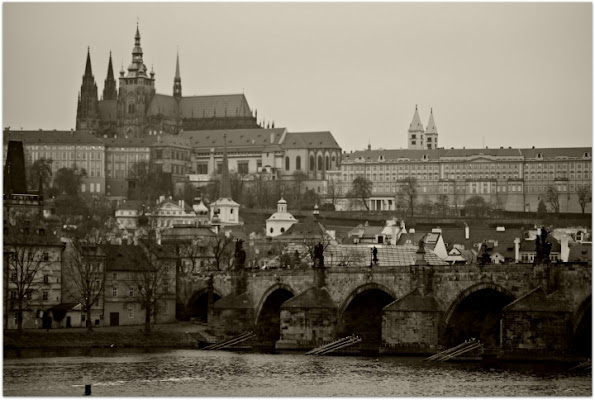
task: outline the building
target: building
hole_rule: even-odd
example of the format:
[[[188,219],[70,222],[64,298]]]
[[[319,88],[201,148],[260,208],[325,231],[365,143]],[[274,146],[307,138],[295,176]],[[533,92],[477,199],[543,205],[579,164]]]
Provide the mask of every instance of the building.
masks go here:
[[[142,162],[147,164],[147,169],[150,160],[151,152],[151,145],[157,140],[156,136],[150,136],[142,138],[122,137],[117,137],[110,138],[105,138],[101,139],[105,144],[105,158],[106,194],[111,200],[123,200],[128,198],[129,191],[135,189],[134,165]]]
[[[581,212],[578,193],[586,187],[590,191],[592,176],[592,159],[591,148],[538,148],[524,149],[510,148],[488,149],[369,150],[357,151],[342,156],[341,169],[342,192],[347,193],[351,188],[351,182],[358,176],[365,176],[373,185],[368,204],[371,210],[397,210],[406,207],[399,200],[399,190],[407,178],[416,178],[418,193],[417,204],[437,201],[439,196],[444,194],[448,196],[449,206],[454,209],[463,209],[466,200],[473,196],[482,196],[485,201],[493,204],[495,208],[510,211],[536,212],[540,201],[546,202],[545,194],[550,186],[555,188],[559,194],[560,212]],[[349,199],[343,197],[339,203],[340,208],[349,208]],[[586,212],[591,212],[591,205],[587,204]]]
[[[434,149],[438,148],[438,134],[433,115],[433,110],[430,108],[430,115],[426,130],[424,128],[419,115],[417,105],[416,106],[414,115],[408,131],[408,149],[415,149],[419,150],[428,149]]]
[[[282,197],[278,202],[277,212],[271,215],[266,221],[266,237],[273,237],[278,236],[282,234],[292,226],[299,222],[295,218],[291,213],[287,212],[287,203]]]
[[[5,222],[4,229],[3,249],[4,261],[4,313],[5,327],[12,329],[17,328],[18,313],[22,311],[22,328],[42,328],[42,318],[52,317],[50,310],[62,302],[62,267],[65,245],[38,220],[20,220],[14,224]]]
[[[178,134],[184,130],[199,130],[259,128],[256,111],[252,112],[244,94],[204,96],[183,96],[179,54],[176,59],[175,75],[173,79],[173,90],[171,95],[157,93],[155,88],[156,76],[154,70],[149,71],[144,62],[140,31],[137,25],[132,52],[132,60],[125,72],[123,68],[119,73],[117,86],[113,69],[111,53],[108,60],[106,77],[101,98],[98,97],[98,89],[92,70],[90,48],[87,54],[85,69],[78,98],[76,130],[88,130],[99,136],[107,135],[111,137],[117,134],[132,137],[143,137],[151,134],[160,133]]]
[[[14,131],[4,130],[4,146],[7,146],[9,141],[17,141],[22,142],[25,156],[25,161],[28,171],[36,160],[45,159],[50,161],[52,175],[55,179],[57,171],[62,168],[77,168],[86,171],[86,176],[82,177],[81,192],[99,195],[105,194],[106,185],[105,162],[106,153],[103,141],[84,131],[46,131],[42,130],[36,131]]]

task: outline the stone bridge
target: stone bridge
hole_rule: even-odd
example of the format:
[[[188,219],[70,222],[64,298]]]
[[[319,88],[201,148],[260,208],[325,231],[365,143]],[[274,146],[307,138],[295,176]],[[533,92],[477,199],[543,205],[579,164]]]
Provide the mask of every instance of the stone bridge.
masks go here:
[[[231,337],[249,330],[255,331],[261,343],[267,343],[279,350],[307,350],[332,340],[352,334],[362,337],[361,349],[397,354],[412,353],[433,353],[442,348],[460,343],[472,337],[479,338],[486,347],[508,358],[562,358],[591,352],[591,263],[571,265],[565,264],[535,265],[530,264],[442,266],[415,265],[403,267],[345,267],[339,268],[248,270],[232,275],[221,273],[208,276],[178,276],[178,314],[208,320],[209,327],[219,339]]]

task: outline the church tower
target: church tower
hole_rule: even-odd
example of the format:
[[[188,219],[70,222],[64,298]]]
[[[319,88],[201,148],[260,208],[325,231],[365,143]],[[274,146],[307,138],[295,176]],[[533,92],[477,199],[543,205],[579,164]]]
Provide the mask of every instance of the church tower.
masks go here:
[[[176,70],[174,80],[173,92],[173,96],[178,104],[179,104],[180,101],[182,97],[182,89],[180,72],[179,63],[179,53],[177,54],[176,63]]]
[[[135,43],[132,52],[132,61],[128,68],[128,73],[124,77],[124,71],[120,71],[119,86],[119,92],[117,106],[117,116],[120,133],[130,137],[142,137],[145,135],[147,110],[155,94],[155,84],[154,71],[147,75],[147,68],[143,61],[143,53],[140,41],[141,37],[138,26],[134,37]]]
[[[76,123],[76,130],[97,130],[99,126],[98,98],[97,87],[92,71],[90,56],[90,50],[88,47],[88,51],[85,70],[82,80],[81,88],[78,99]]]
[[[425,140],[427,149],[438,149],[438,134],[433,115],[433,111],[431,108],[429,120],[426,129],[425,136]]]
[[[416,104],[414,115],[408,131],[408,149],[424,149],[424,129],[419,116],[418,110]]]
[[[110,52],[108,66],[107,77],[104,82],[103,99],[101,100],[117,100],[117,95],[116,82],[114,77],[112,61],[111,50]]]

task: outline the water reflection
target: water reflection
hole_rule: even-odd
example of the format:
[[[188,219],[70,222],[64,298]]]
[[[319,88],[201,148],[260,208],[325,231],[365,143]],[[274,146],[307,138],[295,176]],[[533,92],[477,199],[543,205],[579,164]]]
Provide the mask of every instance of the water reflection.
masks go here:
[[[98,396],[383,396],[545,396],[553,395],[574,396],[591,396],[591,376],[568,372],[566,366],[547,364],[514,364],[485,368],[480,363],[424,363],[421,358],[393,357],[372,358],[360,357],[322,357],[295,355],[246,354],[184,350],[95,349],[81,351],[72,349],[52,354],[27,351],[5,353],[4,366],[4,395],[82,395],[82,375],[91,374],[93,381],[93,395]]]

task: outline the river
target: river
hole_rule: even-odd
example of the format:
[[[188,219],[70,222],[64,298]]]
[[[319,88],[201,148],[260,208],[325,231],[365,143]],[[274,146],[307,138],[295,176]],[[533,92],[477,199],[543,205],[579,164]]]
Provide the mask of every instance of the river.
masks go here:
[[[239,353],[216,351],[181,350],[97,349],[71,349],[67,350],[42,350],[4,351],[4,396],[80,396],[84,393],[83,376],[88,374],[92,380],[92,395],[100,396],[344,396],[591,396],[592,390],[591,373],[568,372],[568,366],[556,364],[510,364],[488,367],[477,362],[465,363],[429,363],[418,357],[383,357],[317,356],[273,354]]]

